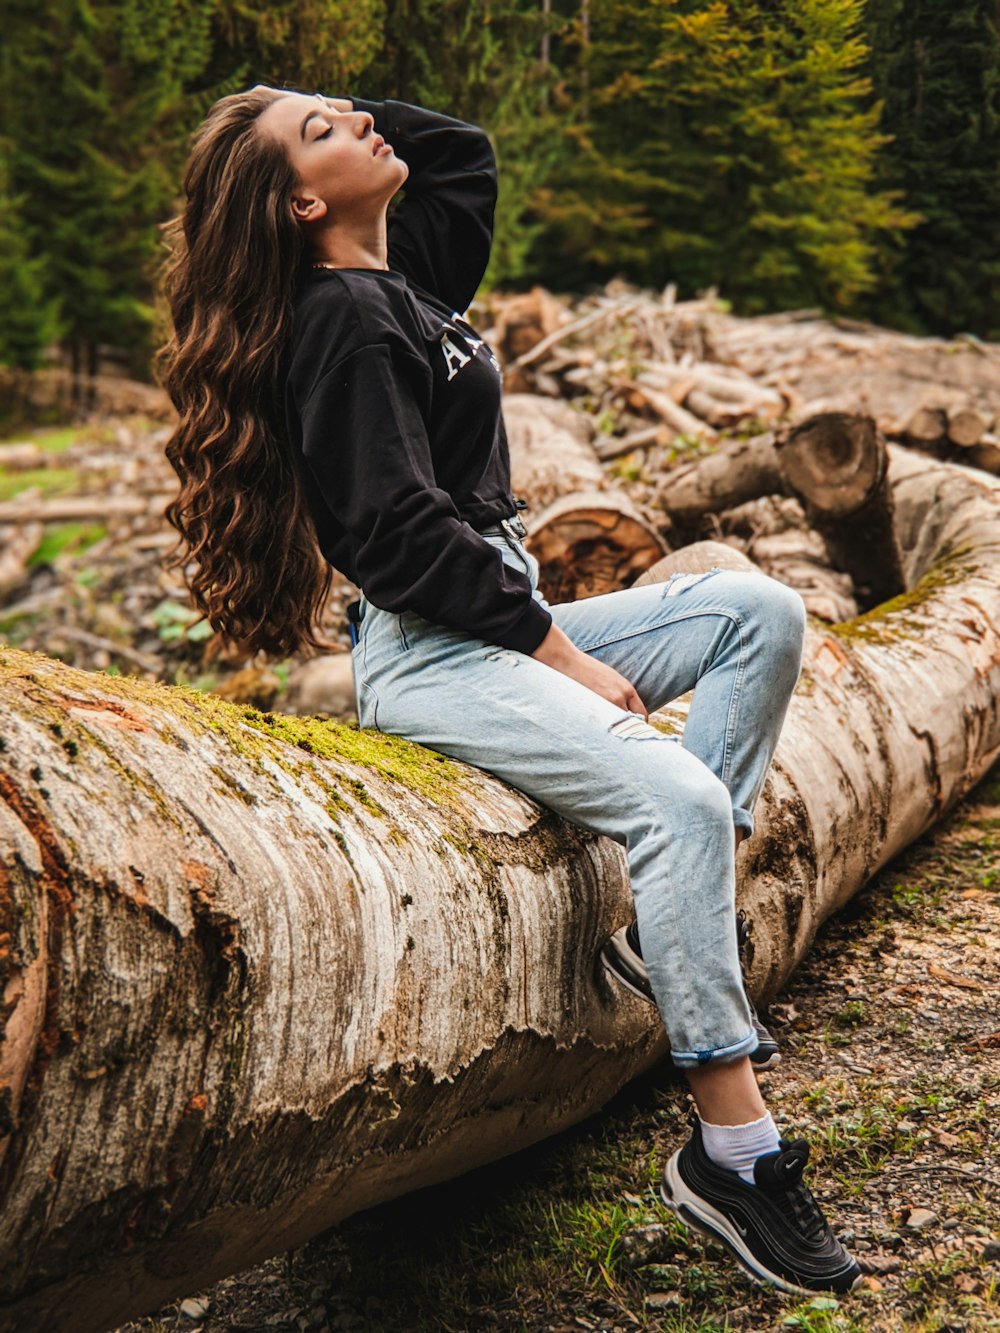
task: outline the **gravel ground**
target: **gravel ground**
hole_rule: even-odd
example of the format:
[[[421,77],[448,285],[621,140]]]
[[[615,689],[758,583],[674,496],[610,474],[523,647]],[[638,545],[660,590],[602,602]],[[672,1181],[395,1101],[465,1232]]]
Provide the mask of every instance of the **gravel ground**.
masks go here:
[[[127,1333],[182,1329],[394,1333],[398,1330],[527,1330],[547,1333],[801,1329],[821,1333],[972,1333],[1000,1327],[1000,948],[1000,764],[950,816],[873,880],[844,913],[826,924],[810,955],[769,1011],[786,1057],[766,1078],[767,1097],[783,1132],[810,1139],[812,1188],[867,1271],[864,1288],[843,1301],[787,1298],[751,1284],[720,1248],[681,1228],[656,1201],[657,1173],[686,1133],[687,1095],[666,1066],[629,1086],[601,1114],[555,1139],[462,1178],[361,1214],[310,1242],[118,1330]]]

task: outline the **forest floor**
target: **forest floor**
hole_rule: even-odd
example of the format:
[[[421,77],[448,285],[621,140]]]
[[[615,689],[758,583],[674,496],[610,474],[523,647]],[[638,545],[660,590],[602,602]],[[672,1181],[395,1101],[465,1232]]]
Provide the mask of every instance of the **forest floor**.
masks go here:
[[[1000,1326],[1000,770],[999,764],[949,816],[880,873],[846,909],[826,924],[807,958],[769,1010],[785,1059],[764,1078],[766,1095],[783,1133],[811,1141],[810,1181],[838,1231],[868,1271],[863,1287],[844,1300],[790,1298],[753,1285],[720,1247],[679,1226],[657,1201],[661,1165],[687,1135],[687,1094],[667,1066],[630,1084],[602,1112],[558,1137],[450,1182],[360,1214],[309,1242],[122,1328],[118,1333],[163,1333],[180,1329],[387,1333],[400,1331],[594,1333],[810,1330],[814,1333],[973,1333]]]

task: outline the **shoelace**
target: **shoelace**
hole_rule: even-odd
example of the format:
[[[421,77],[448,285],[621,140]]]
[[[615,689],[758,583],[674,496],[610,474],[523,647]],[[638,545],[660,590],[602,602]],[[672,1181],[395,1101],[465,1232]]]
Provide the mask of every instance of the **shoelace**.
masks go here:
[[[783,1165],[790,1175],[790,1183],[782,1189],[796,1225],[805,1236],[817,1238],[825,1233],[827,1228],[826,1220],[813,1195],[801,1178],[808,1156],[808,1146],[803,1139],[787,1143],[782,1139],[782,1151],[776,1159],[774,1174],[776,1181],[783,1180],[779,1170]],[[792,1165],[793,1161],[799,1170],[794,1171]]]

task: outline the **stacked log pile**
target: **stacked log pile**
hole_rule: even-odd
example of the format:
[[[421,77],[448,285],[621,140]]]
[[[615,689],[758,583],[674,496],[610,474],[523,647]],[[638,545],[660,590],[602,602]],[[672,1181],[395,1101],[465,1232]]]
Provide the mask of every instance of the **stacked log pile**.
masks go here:
[[[966,337],[950,341],[912,337],[847,320],[822,320],[811,310],[747,319],[728,314],[714,294],[679,302],[672,287],[657,295],[613,283],[572,306],[540,288],[524,294],[490,297],[470,313],[502,361],[515,493],[528,499],[529,544],[541,563],[543,592],[554,602],[626,586],[667,551],[706,535],[722,540],[801,592],[811,613],[831,623],[847,620],[880,594],[850,570],[850,543],[838,542],[787,484],[777,463],[780,446],[797,428],[832,413],[870,419],[879,438],[999,472],[1000,349]],[[220,658],[209,670],[202,659],[209,628],[189,609],[182,581],[162,569],[162,555],[175,543],[162,512],[177,483],[163,455],[170,406],[143,385],[143,415],[96,427],[67,450],[54,452],[28,436],[0,446],[0,641],[60,658],[75,666],[198,685],[261,707],[342,714],[352,707],[347,657],[262,666]],[[348,649],[344,610],[357,589],[337,577],[322,629]],[[52,552],[50,540],[73,524],[102,526],[98,541],[79,540]]]
[[[793,424],[822,412],[841,411],[871,415],[886,439],[996,472],[1000,467],[1000,348],[967,335],[951,340],[915,337],[846,318],[824,319],[811,309],[746,319],[729,314],[712,291],[695,300],[678,301],[673,283],[657,296],[614,281],[603,291],[568,308],[539,287],[529,294],[484,300],[478,312],[505,368],[506,388],[570,399],[600,419],[605,436],[598,446],[603,459],[645,450],[653,472],[669,464],[671,451],[716,443],[722,431],[759,429],[780,418]]]

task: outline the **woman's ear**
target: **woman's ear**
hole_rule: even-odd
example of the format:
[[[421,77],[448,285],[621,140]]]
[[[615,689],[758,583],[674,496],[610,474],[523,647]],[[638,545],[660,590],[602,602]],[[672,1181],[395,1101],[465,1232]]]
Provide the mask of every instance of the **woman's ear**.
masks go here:
[[[317,196],[306,193],[292,195],[292,211],[297,222],[304,223],[311,223],[319,221],[326,216],[328,210],[325,201]]]

